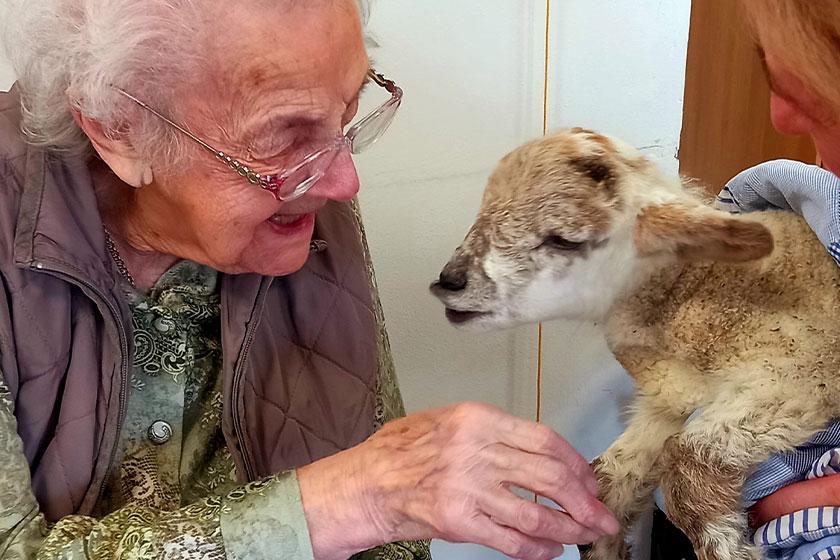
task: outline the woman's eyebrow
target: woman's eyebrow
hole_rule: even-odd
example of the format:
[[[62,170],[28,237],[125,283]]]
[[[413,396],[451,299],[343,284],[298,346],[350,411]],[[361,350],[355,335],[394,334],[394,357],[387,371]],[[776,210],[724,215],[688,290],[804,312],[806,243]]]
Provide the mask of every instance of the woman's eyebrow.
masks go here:
[[[267,120],[253,124],[244,129],[239,136],[238,140],[252,145],[255,140],[264,136],[274,130],[295,128],[297,129],[314,128],[320,125],[323,120],[324,116],[313,112],[313,107],[304,107],[285,110],[279,110]],[[351,99],[355,100],[362,94],[372,81],[371,77],[367,73]]]

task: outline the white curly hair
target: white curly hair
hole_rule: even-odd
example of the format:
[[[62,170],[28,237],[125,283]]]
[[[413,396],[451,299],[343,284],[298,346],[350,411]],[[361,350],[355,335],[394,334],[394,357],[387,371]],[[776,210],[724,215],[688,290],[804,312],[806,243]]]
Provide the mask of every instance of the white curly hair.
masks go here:
[[[52,150],[83,156],[90,153],[90,142],[74,120],[70,103],[101,123],[113,135],[119,134],[122,123],[131,122],[131,137],[136,149],[144,156],[170,164],[181,162],[185,156],[183,139],[154,116],[139,110],[114,90],[113,84],[131,92],[156,108],[178,117],[177,101],[172,98],[173,80],[200,67],[199,53],[191,52],[184,38],[196,37],[204,0],[0,0],[0,41],[15,72],[21,95],[24,134],[30,143]],[[363,20],[367,22],[372,0],[356,0]]]

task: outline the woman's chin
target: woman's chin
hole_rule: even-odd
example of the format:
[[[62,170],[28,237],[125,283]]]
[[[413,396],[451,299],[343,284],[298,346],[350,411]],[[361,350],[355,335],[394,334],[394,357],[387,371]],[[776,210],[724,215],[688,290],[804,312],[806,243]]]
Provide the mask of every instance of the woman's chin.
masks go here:
[[[310,249],[314,228],[314,220],[304,219],[302,223],[293,224],[290,229],[265,222],[260,225],[246,243],[238,243],[233,252],[228,254],[228,258],[218,259],[222,261],[228,261],[229,265],[216,266],[217,270],[230,274],[259,274],[267,276],[286,276],[299,271],[306,263],[310,255]]]
[[[309,257],[309,245],[307,244],[303,251],[293,251],[272,263],[267,263],[264,269],[257,271],[260,274],[268,276],[286,276],[297,272],[303,268]]]
[[[260,235],[249,249],[245,258],[240,260],[244,272],[260,274],[268,276],[283,276],[295,273],[304,266],[310,255],[310,248],[312,236],[312,227],[307,230],[299,231],[292,235],[279,236],[273,232],[266,235]]]

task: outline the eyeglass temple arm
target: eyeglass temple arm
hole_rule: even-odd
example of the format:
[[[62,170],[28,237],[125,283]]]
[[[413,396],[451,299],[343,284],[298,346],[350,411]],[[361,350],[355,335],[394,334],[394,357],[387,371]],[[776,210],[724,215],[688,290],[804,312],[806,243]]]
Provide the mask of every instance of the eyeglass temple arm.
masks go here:
[[[182,126],[168,118],[150,106],[130,94],[119,88],[114,88],[120,93],[127,98],[144,109],[150,112],[198,144],[254,185],[258,185],[266,189],[271,189],[276,188],[277,177],[273,176],[268,176],[257,173],[237,160],[228,155],[224,152],[213,147]]]
[[[115,87],[116,91],[136,104],[146,110],[150,112],[216,156],[224,158],[225,153],[211,146],[182,126],[173,121],[144,102],[119,87]],[[380,73],[376,72],[373,68],[369,68],[368,74],[373,81],[394,95],[401,95],[403,91],[392,81],[387,79]]]
[[[204,148],[218,157],[223,157],[224,153],[214,148],[182,126],[162,114],[147,104],[120,88],[115,88],[119,93],[139,106],[153,114]]]
[[[397,95],[402,96],[402,90],[392,81],[388,79],[382,74],[371,68],[368,71],[368,76],[378,85],[384,88],[393,95]]]

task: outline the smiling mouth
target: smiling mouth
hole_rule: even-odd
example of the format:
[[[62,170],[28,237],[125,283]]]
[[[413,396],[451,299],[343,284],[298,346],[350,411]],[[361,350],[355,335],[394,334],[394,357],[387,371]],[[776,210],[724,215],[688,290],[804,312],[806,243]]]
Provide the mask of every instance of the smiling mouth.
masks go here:
[[[445,313],[447,319],[454,324],[463,324],[479,318],[489,316],[490,312],[468,311],[461,311],[450,308],[446,308]]]
[[[315,213],[301,214],[280,214],[279,213],[270,217],[266,222],[271,228],[274,233],[286,236],[293,236],[302,234],[306,232],[310,232],[314,225],[315,217]]]
[[[268,221],[272,223],[277,225],[286,226],[291,225],[306,219],[308,216],[308,214],[276,214],[271,216]]]

